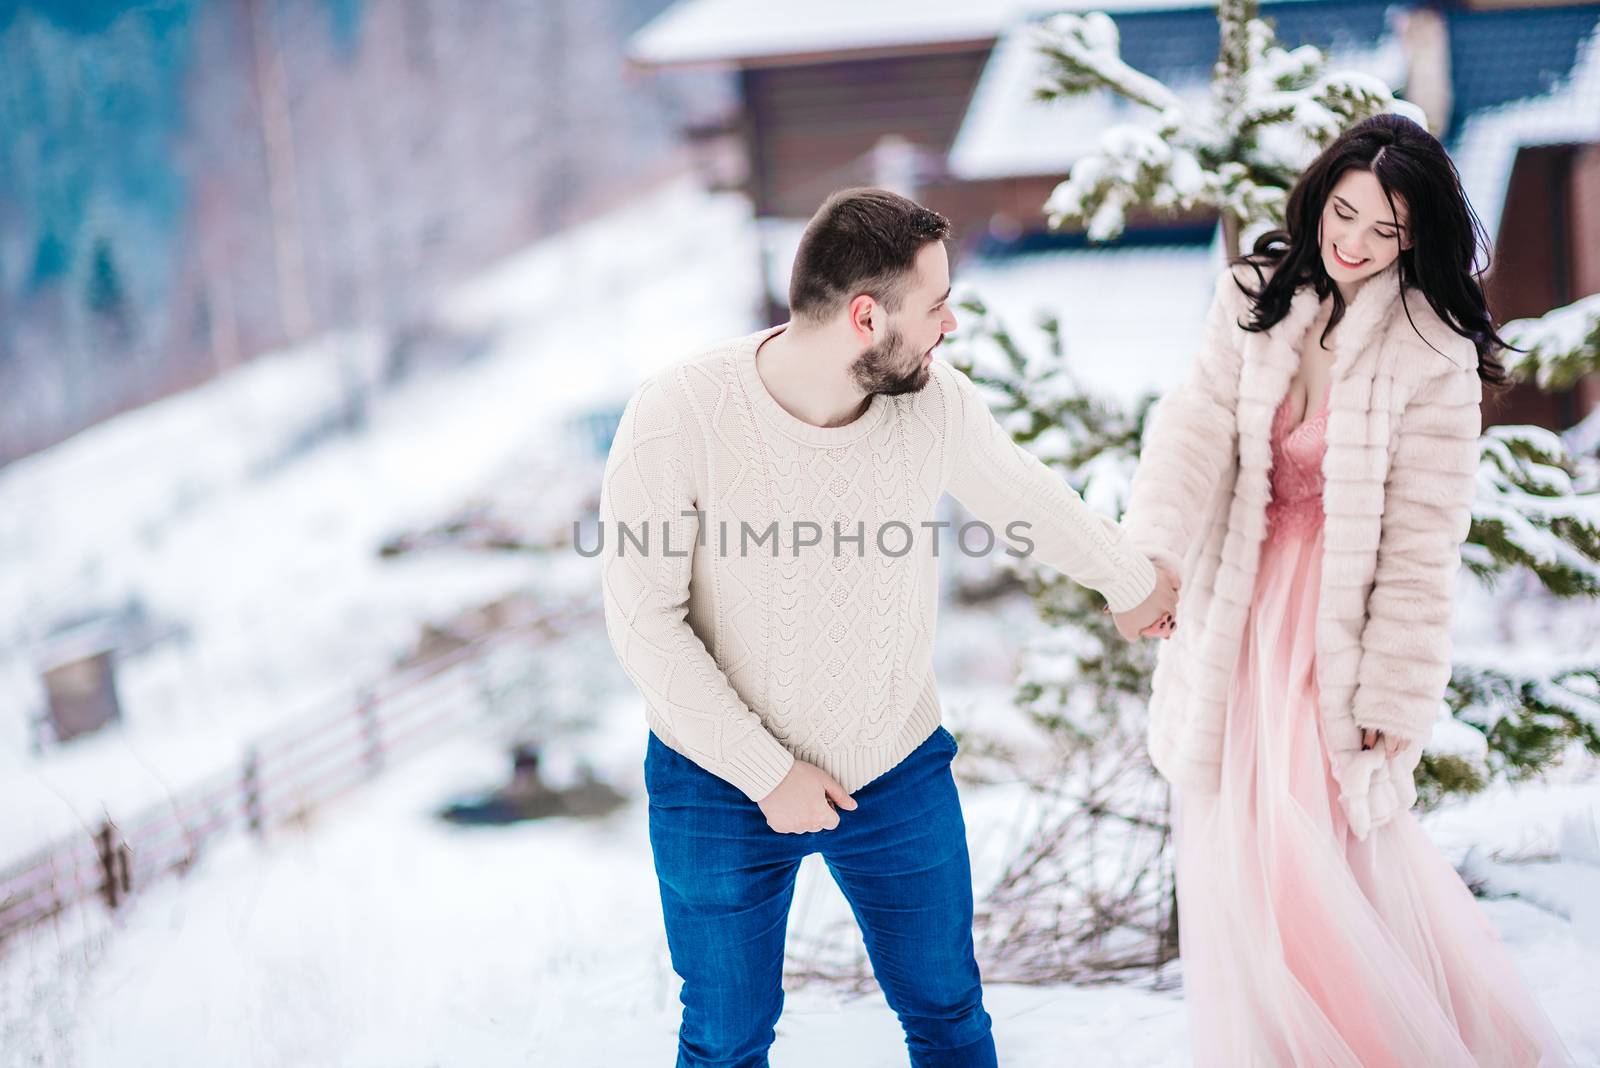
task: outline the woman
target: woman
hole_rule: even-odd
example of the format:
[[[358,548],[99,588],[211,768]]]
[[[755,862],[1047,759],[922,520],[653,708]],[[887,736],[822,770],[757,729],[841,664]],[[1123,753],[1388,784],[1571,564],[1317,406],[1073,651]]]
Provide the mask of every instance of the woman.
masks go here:
[[[1415,819],[1413,775],[1449,679],[1453,595],[1473,498],[1482,387],[1504,382],[1497,336],[1473,270],[1478,230],[1451,161],[1437,140],[1412,121],[1387,113],[1357,124],[1326,149],[1298,181],[1287,202],[1287,230],[1270,233],[1219,275],[1199,357],[1188,379],[1154,409],[1123,524],[1153,560],[1182,579],[1177,613],[1144,632],[1165,639],[1154,676],[1148,741],[1155,765],[1173,785],[1180,947],[1197,1065],[1246,1066],[1549,1066],[1571,1061],[1470,892]]]

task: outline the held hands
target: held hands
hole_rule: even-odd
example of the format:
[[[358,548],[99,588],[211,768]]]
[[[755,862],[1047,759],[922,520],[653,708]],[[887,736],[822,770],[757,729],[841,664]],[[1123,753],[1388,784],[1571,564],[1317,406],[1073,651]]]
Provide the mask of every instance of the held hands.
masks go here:
[[[781,833],[802,833],[835,829],[840,823],[837,809],[854,810],[858,804],[837,781],[816,765],[796,759],[787,775],[774,790],[758,802],[772,830]]]
[[[1141,637],[1169,638],[1175,628],[1175,613],[1181,581],[1178,576],[1160,565],[1156,565],[1157,581],[1155,587],[1142,603],[1124,612],[1112,614],[1118,632],[1127,641],[1134,641]],[[1109,605],[1103,610],[1110,612]]]

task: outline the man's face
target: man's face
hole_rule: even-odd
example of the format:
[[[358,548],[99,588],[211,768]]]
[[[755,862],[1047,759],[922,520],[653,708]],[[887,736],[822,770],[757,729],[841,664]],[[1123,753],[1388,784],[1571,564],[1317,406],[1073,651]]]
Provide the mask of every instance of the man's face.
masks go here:
[[[934,241],[924,246],[916,258],[912,278],[897,312],[889,313],[880,307],[879,313],[888,316],[883,338],[867,348],[850,367],[851,376],[869,394],[899,395],[919,391],[928,383],[933,351],[958,324],[949,306],[950,284],[948,256],[943,241]]]

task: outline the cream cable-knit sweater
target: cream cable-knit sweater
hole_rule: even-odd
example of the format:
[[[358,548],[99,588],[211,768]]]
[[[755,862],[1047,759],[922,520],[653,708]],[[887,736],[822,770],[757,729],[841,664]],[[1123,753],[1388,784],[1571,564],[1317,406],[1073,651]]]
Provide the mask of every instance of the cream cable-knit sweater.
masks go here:
[[[758,801],[774,790],[798,757],[822,767],[852,793],[896,765],[940,725],[940,705],[932,665],[938,586],[934,508],[946,489],[993,532],[995,552],[1032,550],[1041,561],[1102,594],[1116,612],[1137,606],[1156,585],[1155,569],[1112,519],[1088,508],[1063,478],[1010,439],[967,376],[935,357],[926,388],[903,396],[874,395],[866,412],[847,425],[822,429],[792,416],[769,394],[756,369],[755,350],[781,325],[735,339],[657,372],[627,402],[605,467],[599,507],[604,612],[609,638],[625,671],[645,698],[647,723],[665,744]],[[967,551],[986,552],[984,530],[966,531]],[[1031,524],[1008,538],[1013,521]],[[961,552],[947,533],[945,549]]]

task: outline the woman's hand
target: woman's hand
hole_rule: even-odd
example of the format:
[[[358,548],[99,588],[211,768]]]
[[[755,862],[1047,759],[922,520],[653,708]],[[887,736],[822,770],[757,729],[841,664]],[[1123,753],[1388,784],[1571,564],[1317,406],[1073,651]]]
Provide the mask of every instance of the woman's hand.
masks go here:
[[[1152,637],[1164,640],[1169,639],[1175,629],[1175,616],[1173,612],[1168,612],[1162,616],[1154,623],[1139,632],[1142,637]]]
[[[1410,744],[1408,740],[1384,734],[1381,730],[1371,729],[1363,729],[1362,749],[1372,749],[1382,744],[1386,750],[1389,757],[1395,756]]]
[[[1156,636],[1167,637],[1170,633],[1171,620],[1177,605],[1181,579],[1161,565],[1156,564],[1157,582],[1154,589],[1140,605],[1121,613],[1112,613],[1117,630],[1124,640],[1132,642],[1141,637]],[[1103,611],[1110,612],[1109,606],[1103,606]],[[1161,627],[1166,627],[1165,633],[1160,632]]]

